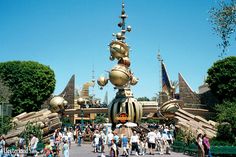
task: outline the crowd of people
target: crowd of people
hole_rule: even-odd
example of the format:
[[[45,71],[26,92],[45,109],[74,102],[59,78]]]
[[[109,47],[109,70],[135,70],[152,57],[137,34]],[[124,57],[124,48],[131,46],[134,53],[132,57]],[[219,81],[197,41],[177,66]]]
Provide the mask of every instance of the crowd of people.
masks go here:
[[[170,146],[173,142],[175,129],[173,125],[170,126],[160,125],[157,127],[152,127],[151,126],[150,131],[145,131],[141,129],[142,130],[136,131],[134,130],[130,136],[128,136],[125,134],[118,134],[115,129],[115,131],[108,130],[108,134],[105,134],[104,129],[97,127],[94,128],[94,133],[92,136],[92,145],[94,153],[99,152],[103,154],[100,156],[104,156],[103,155],[106,146],[107,147],[109,152],[106,152],[112,157],[116,157],[120,154],[121,155],[128,156],[132,154],[136,155],[137,156],[148,154],[153,154],[153,155],[158,153],[161,154],[170,154]],[[89,126],[85,129],[91,130]]]
[[[128,136],[125,134],[119,134],[116,132],[111,130],[106,130],[102,124],[94,125],[88,124],[84,126],[78,125],[74,127],[60,129],[56,129],[52,137],[50,137],[50,140],[46,141],[43,151],[44,156],[49,157],[59,156],[59,154],[63,154],[64,157],[69,157],[69,153],[71,146],[72,141],[81,146],[84,141],[90,141],[93,149],[93,153],[101,153],[101,157],[104,157],[106,153],[113,157],[117,157],[119,153],[120,155],[129,156],[130,154],[134,154],[138,156],[148,154],[154,154],[157,150],[161,154],[165,153],[169,153],[169,145],[173,142],[174,132],[174,126],[169,126],[171,127],[161,125],[158,127],[149,127],[151,128],[149,132],[144,132],[142,129],[141,132],[133,131],[132,135]],[[27,149],[37,154],[36,150],[39,139],[35,135],[31,134],[30,139],[27,146],[24,138],[20,137],[17,145],[20,149],[25,150]],[[0,140],[0,157],[6,156],[6,152],[5,141],[1,135]],[[19,156],[19,154],[14,154],[15,156]]]
[[[20,137],[18,143],[17,141],[16,145],[11,145],[15,147],[7,146],[9,147],[7,147],[5,139],[3,136],[0,136],[0,157],[17,157],[24,153],[25,154],[34,153],[38,152],[36,150],[39,140],[35,135],[31,134],[30,135],[30,139],[28,142],[27,140],[28,144],[26,147],[26,140],[25,142],[24,138]],[[18,151],[14,150],[18,148]]]
[[[100,157],[105,157],[105,154],[111,157],[118,157],[119,155],[128,156],[132,155],[141,156],[148,154],[152,155],[157,154],[170,154],[170,146],[173,142],[175,138],[175,128],[173,124],[169,126],[152,124],[146,127],[148,129],[142,129],[135,130],[135,128],[132,128],[132,133],[128,135],[125,133],[118,133],[116,129],[113,131],[104,127],[102,124],[95,125],[88,124],[84,126],[78,125],[72,127],[60,129],[56,129],[53,135],[49,140],[45,142],[45,147],[42,151],[45,157],[53,157],[58,156],[62,153],[64,157],[69,157],[71,145],[72,142],[76,143],[78,146],[82,146],[84,142],[91,143],[91,148],[94,153],[101,153]],[[196,143],[198,146],[198,156],[202,157],[206,156],[210,156],[210,145],[209,140],[206,135],[199,134],[196,139]],[[18,145],[19,149],[28,149],[32,152],[36,152],[36,148],[39,140],[35,135],[31,134],[28,142],[28,146],[25,145],[26,141],[22,138],[19,139]],[[0,138],[0,157],[4,157],[5,147],[5,141],[2,135]]]

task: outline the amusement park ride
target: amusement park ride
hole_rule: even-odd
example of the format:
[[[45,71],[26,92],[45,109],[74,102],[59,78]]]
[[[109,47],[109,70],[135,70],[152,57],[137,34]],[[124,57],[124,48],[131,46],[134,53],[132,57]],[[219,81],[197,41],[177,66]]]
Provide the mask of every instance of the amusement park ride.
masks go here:
[[[173,96],[174,89],[171,87],[165,67],[162,60],[159,55],[158,58],[161,64],[161,68],[164,72],[162,77],[166,78],[162,81],[162,87],[164,82],[164,81],[168,81],[165,85],[169,86],[169,90],[163,91],[163,86],[159,96],[159,102],[152,102],[150,105],[150,102],[139,102],[134,98],[130,87],[137,84],[138,80],[131,71],[130,66],[131,62],[129,56],[129,52],[130,48],[125,41],[126,38],[125,33],[131,31],[131,26],[126,26],[125,21],[127,17],[125,10],[125,6],[123,1],[122,5],[122,9],[120,17],[121,21],[118,25],[121,29],[121,31],[112,35],[116,38],[109,43],[110,55],[110,60],[117,60],[118,64],[113,67],[109,72],[109,77],[107,78],[102,76],[98,78],[97,82],[102,88],[110,81],[118,90],[115,97],[109,105],[108,108],[85,108],[81,107],[80,109],[65,109],[64,114],[68,115],[72,115],[81,113],[85,114],[92,113],[108,113],[109,120],[112,124],[114,128],[119,122],[123,124],[127,122],[139,123],[143,115],[152,113],[157,115],[159,119],[171,119],[175,121],[176,127],[185,130],[189,130],[189,129],[193,132],[197,132],[200,130],[207,133],[209,137],[214,137],[216,134],[216,123],[212,121],[208,121],[202,117],[194,115],[188,112],[188,110],[184,109],[184,105],[183,101],[175,99]],[[80,98],[76,101],[81,106],[85,104],[85,100]],[[57,106],[60,104],[52,104],[51,105]]]
[[[122,21],[117,24],[121,29],[121,31],[112,35],[116,37],[114,41],[113,39],[109,45],[110,53],[110,61],[117,60],[118,64],[113,67],[109,72],[109,78],[102,77],[98,78],[97,83],[102,87],[108,83],[108,79],[118,90],[115,97],[110,104],[108,114],[110,122],[114,125],[119,123],[130,122],[138,123],[141,119],[143,113],[142,109],[142,105],[134,98],[132,92],[130,88],[131,85],[137,85],[138,80],[131,71],[130,66],[131,62],[129,56],[130,47],[128,45],[125,41],[126,37],[126,32],[131,32],[131,26],[126,26],[125,20],[128,16],[126,15],[124,1],[122,4],[122,9],[120,17]]]
[[[119,123],[123,124],[127,122],[139,123],[143,115],[147,117],[146,115],[152,113],[156,115],[160,119],[171,119],[175,121],[175,126],[180,129],[185,130],[189,130],[197,135],[198,131],[205,132],[211,138],[216,136],[216,123],[212,121],[209,121],[199,116],[192,114],[189,109],[184,108],[184,102],[173,97],[175,90],[171,87],[165,67],[162,59],[158,58],[161,64],[161,68],[164,72],[162,78],[166,78],[162,81],[162,91],[159,95],[159,102],[156,101],[152,102],[139,102],[134,98],[130,86],[138,84],[138,80],[132,73],[130,68],[131,62],[129,56],[130,48],[126,42],[126,32],[131,32],[131,26],[126,26],[125,21],[127,17],[125,10],[124,2],[122,2],[121,21],[118,25],[121,29],[121,31],[112,35],[116,38],[109,43],[110,55],[110,60],[116,60],[117,64],[109,71],[109,77],[107,78],[102,76],[98,78],[97,82],[102,88],[110,81],[115,87],[118,90],[115,97],[108,106],[102,106],[99,101],[90,97],[88,90],[95,85],[95,81],[93,78],[92,82],[85,83],[81,92],[79,98],[75,99],[74,93],[75,95],[74,84],[75,76],[73,75],[65,89],[60,95],[52,97],[44,104],[47,104],[46,109],[37,112],[23,113],[13,118],[13,122],[17,125],[5,136],[8,143],[13,143],[18,140],[18,137],[28,122],[32,122],[34,124],[39,124],[44,133],[44,140],[48,139],[53,134],[54,130],[61,127],[62,123],[60,120],[61,115],[74,119],[75,115],[80,116],[83,123],[84,115],[89,115],[99,113],[108,113],[109,120],[113,127]],[[168,81],[166,85],[170,87],[168,90],[164,91],[163,81]],[[79,108],[74,107],[77,102]],[[194,111],[200,111],[202,110],[194,109]]]

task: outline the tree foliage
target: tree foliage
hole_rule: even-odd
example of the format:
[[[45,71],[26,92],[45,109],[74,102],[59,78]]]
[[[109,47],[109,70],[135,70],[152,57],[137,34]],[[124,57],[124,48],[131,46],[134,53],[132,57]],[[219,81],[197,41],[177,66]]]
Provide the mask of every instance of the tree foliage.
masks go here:
[[[208,76],[206,81],[209,85],[210,88],[212,92],[220,102],[227,101],[232,101],[236,100],[236,94],[235,96],[236,90],[236,57],[234,56],[230,57],[228,57],[224,59],[216,61],[210,69],[208,69]]]
[[[226,54],[226,51],[227,49],[230,45],[230,39],[232,34],[235,34],[236,22],[236,0],[231,0],[228,2],[227,2],[223,0],[219,2],[218,6],[211,8],[210,12],[210,21],[213,25],[213,29],[216,34],[221,38],[222,42],[222,43],[219,44],[219,47],[223,49],[222,50],[221,56]]]
[[[106,123],[106,118],[107,118],[106,114],[97,114],[96,119],[95,118],[94,123],[99,124]]]
[[[41,140],[42,142],[43,137],[43,133],[41,129],[40,125],[36,124],[31,123],[33,122],[28,122],[26,125],[24,131],[19,135],[25,139],[27,146],[30,139],[30,136],[31,134],[38,138],[40,142]]]
[[[156,124],[160,123],[160,120],[158,119],[141,119],[141,123],[147,123],[152,124]]]
[[[216,140],[221,141],[225,141],[229,143],[230,144],[234,144],[235,142],[235,136],[232,130],[231,124],[229,123],[222,123],[218,126],[217,130],[218,128],[217,133]]]
[[[66,127],[70,127],[73,126],[73,122],[71,121],[69,117],[64,117],[64,116],[61,118],[62,126]]]
[[[185,130],[178,130],[176,136],[176,140],[182,141],[186,144],[188,145],[195,142],[195,138],[194,133],[190,130],[192,129],[189,129]]]
[[[8,103],[10,99],[10,98],[12,95],[12,93],[9,87],[5,85],[1,79],[0,77],[0,102]]]
[[[51,95],[54,90],[55,86],[55,76],[53,70],[50,69],[50,67],[41,64],[37,62],[29,61],[11,61],[9,62],[0,63],[0,77],[9,87],[13,93],[12,98],[11,96],[10,102],[13,106],[13,115],[16,115],[25,111],[27,112],[39,110],[43,102]]]
[[[137,98],[137,101],[150,101],[150,99],[146,97],[141,97]]]
[[[0,127],[0,135],[5,134],[10,130],[12,129],[11,117],[7,116],[1,116],[0,119],[1,126]]]
[[[235,133],[235,137],[236,135],[236,113],[235,115],[236,111],[236,102],[225,102],[222,104],[220,104],[216,106],[216,111],[218,112],[217,117],[217,121],[221,123],[226,122],[230,124],[232,128],[234,133]]]

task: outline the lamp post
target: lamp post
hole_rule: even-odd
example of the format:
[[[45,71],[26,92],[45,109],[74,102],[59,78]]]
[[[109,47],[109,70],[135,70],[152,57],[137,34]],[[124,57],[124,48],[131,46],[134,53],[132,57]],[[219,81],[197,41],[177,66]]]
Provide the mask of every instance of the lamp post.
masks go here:
[[[84,128],[84,119],[83,121],[84,114],[84,110],[83,109],[86,102],[85,103],[85,99],[81,98],[80,97],[77,101],[77,104],[80,105],[80,111],[81,117],[81,121],[82,131]]]
[[[84,111],[82,107],[81,110],[81,127],[83,132],[84,128],[84,121],[83,116],[84,118]]]
[[[1,132],[3,135],[3,116],[4,118],[3,113],[3,109],[4,103],[2,101],[1,108]]]

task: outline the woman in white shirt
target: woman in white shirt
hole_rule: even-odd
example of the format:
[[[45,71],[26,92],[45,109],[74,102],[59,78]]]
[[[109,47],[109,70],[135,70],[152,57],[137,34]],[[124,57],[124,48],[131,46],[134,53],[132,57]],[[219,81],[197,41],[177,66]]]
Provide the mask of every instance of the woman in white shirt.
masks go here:
[[[204,157],[205,155],[203,144],[202,138],[202,134],[200,134],[202,133],[198,134],[196,141],[198,146],[198,153],[199,157]]]

